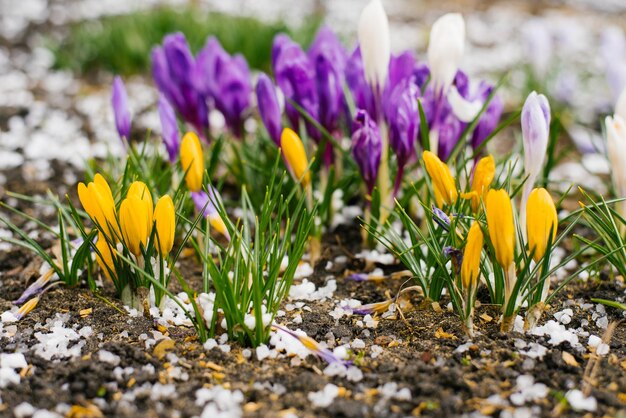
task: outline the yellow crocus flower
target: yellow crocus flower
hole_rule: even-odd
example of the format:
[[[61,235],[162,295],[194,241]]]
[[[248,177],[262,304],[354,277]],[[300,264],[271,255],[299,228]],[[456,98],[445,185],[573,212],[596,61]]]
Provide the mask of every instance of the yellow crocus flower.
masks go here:
[[[153,202],[152,196],[146,184],[140,181],[134,181],[130,186],[127,192],[126,197],[135,196],[141,200],[145,201],[150,209],[150,218],[152,218],[152,214]]]
[[[448,166],[444,163],[433,153],[429,151],[424,151],[422,155],[424,163],[432,184],[437,206],[441,208],[444,203],[448,205],[452,204],[457,201],[458,196],[455,181]]]
[[[110,187],[102,175],[96,174],[93,181],[86,185],[81,182],[78,186],[78,193],[79,199],[84,209],[101,231],[107,235],[111,241],[117,241],[119,234],[119,228],[116,216],[115,202]]]
[[[461,276],[463,287],[466,289],[471,289],[476,286],[480,272],[480,263],[481,255],[484,239],[482,231],[478,222],[474,222],[470,228],[468,234],[463,255],[463,259],[461,267]]]
[[[488,156],[481,158],[476,165],[472,182],[470,195],[471,197],[471,205],[473,212],[477,212],[479,208],[480,202],[485,196],[495,176],[495,161],[492,155],[488,155]]]
[[[489,236],[496,252],[496,257],[501,267],[507,271],[514,261],[515,238],[515,230],[513,212],[511,201],[507,192],[503,189],[496,190],[492,189],[487,193],[485,201],[487,223]]]
[[[554,202],[548,191],[544,188],[534,188],[530,194],[527,203],[527,233],[529,250],[532,254],[534,262],[538,262],[545,254],[550,236],[553,243],[556,236],[558,225],[558,218]]]
[[[120,224],[124,241],[129,250],[137,257],[142,256],[141,246],[145,247],[151,232],[152,226],[152,209],[147,201],[141,199],[134,195],[132,195],[124,199],[120,207]]]
[[[154,219],[156,231],[158,239],[156,247],[161,257],[165,258],[172,248],[175,234],[175,208],[172,199],[168,194],[160,198],[157,203],[154,212]]]
[[[189,190],[193,192],[197,192],[201,190],[203,180],[204,170],[205,170],[203,153],[199,138],[194,132],[187,132],[184,136],[181,142],[180,149],[180,158],[183,171],[186,172],[185,181]]]
[[[115,271],[115,266],[113,260],[114,255],[112,250],[110,246],[106,240],[105,236],[100,233],[98,239],[96,243],[96,247],[100,255],[96,254],[96,260],[100,268],[103,273],[109,280],[113,279],[110,273]]]
[[[289,128],[285,128],[282,133],[281,138],[281,149],[286,160],[296,181],[300,181],[303,187],[307,187],[310,182],[310,174],[308,170],[309,165],[304,146],[298,134]]]

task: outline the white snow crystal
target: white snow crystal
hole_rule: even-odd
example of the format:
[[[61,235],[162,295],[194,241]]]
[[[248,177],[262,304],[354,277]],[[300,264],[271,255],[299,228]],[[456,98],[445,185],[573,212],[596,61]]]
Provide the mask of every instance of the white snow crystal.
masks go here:
[[[314,406],[323,408],[330,406],[339,393],[339,389],[336,385],[329,383],[321,390],[317,392],[310,392],[307,397],[311,402]]]
[[[579,411],[584,411],[595,412],[597,408],[597,402],[595,398],[591,396],[585,397],[583,393],[579,389],[575,389],[567,392],[565,396],[568,402],[573,409]]]

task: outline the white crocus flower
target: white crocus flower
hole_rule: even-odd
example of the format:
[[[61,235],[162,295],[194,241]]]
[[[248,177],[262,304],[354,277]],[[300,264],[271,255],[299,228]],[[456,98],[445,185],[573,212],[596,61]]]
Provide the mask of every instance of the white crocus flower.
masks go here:
[[[615,109],[615,114],[619,116],[624,120],[626,121],[626,88],[624,88],[624,89],[621,93],[617,101]]]
[[[607,151],[609,160],[611,164],[612,174],[612,178],[617,198],[626,198],[626,121],[620,115],[616,114],[612,117],[608,116],[605,121],[607,136]],[[618,206],[618,212],[622,217],[626,216],[626,201],[622,201]]]
[[[428,51],[428,61],[431,73],[432,80],[435,90],[446,93],[453,81],[464,52],[465,36],[465,23],[461,14],[457,13],[450,13],[442,16],[434,23],[431,30]]]
[[[527,98],[522,109],[521,120],[524,155],[524,164],[526,181],[523,189],[520,216],[520,221],[522,230],[525,238],[526,224],[526,203],[531,192],[539,175],[542,170],[547,150],[551,115],[549,102],[546,97],[533,91]]]
[[[365,76],[367,81],[377,93],[382,92],[387,78],[390,58],[390,42],[388,22],[387,16],[380,0],[371,0],[362,11],[359,22],[358,29],[358,37],[364,66]]]

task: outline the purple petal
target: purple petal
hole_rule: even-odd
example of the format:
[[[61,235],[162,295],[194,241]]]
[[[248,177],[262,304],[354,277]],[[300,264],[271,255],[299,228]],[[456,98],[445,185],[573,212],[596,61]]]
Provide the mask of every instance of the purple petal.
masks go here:
[[[128,140],[130,136],[131,122],[131,116],[128,104],[128,99],[125,87],[122,80],[118,75],[114,79],[112,91],[112,105],[114,113],[116,127],[120,137]]]
[[[158,104],[158,110],[162,131],[162,138],[169,156],[170,162],[175,162],[179,151],[179,134],[176,116],[174,110],[166,98],[161,94]]]

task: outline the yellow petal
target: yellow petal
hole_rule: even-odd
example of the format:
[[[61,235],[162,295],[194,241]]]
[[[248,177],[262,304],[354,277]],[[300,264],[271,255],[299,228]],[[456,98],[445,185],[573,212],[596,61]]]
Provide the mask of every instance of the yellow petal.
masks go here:
[[[555,239],[558,226],[558,219],[556,209],[552,198],[547,190],[543,188],[535,188],[530,194],[527,203],[527,233],[529,250],[533,255],[534,262],[538,262],[543,257],[547,249],[548,241]]]
[[[304,146],[299,136],[291,128],[285,128],[282,133],[281,138],[281,148],[284,156],[296,181],[300,181],[303,187],[307,187],[310,182],[310,174],[308,170],[309,165]]]
[[[496,252],[496,257],[500,265],[506,270],[512,264],[514,259],[515,239],[515,232],[513,212],[510,198],[507,192],[502,189],[497,190],[491,189],[487,194],[485,201],[486,213],[489,236]]]
[[[134,181],[128,189],[126,197],[135,196],[142,200],[146,202],[147,206],[149,209],[149,216],[148,218],[150,226],[151,226],[153,215],[152,211],[153,205],[153,201],[151,193],[146,184],[140,181]]]
[[[480,268],[480,261],[484,238],[480,225],[475,221],[470,228],[467,238],[463,255],[463,259],[461,269],[461,277],[464,288],[469,289],[475,287],[479,276]]]
[[[455,181],[448,166],[444,163],[433,153],[429,151],[424,151],[422,156],[426,170],[431,180],[435,197],[437,204],[437,206],[441,208],[444,203],[448,205],[455,203],[458,197]]]
[[[156,247],[161,257],[165,258],[172,248],[175,234],[175,208],[172,199],[168,194],[160,198],[157,203],[154,212],[154,219],[158,243]]]
[[[476,194],[472,199],[471,205],[474,212],[478,210],[481,198],[483,198],[487,192],[495,176],[495,161],[492,155],[489,155],[479,160],[474,171],[474,175],[471,190]]]
[[[135,196],[132,196],[125,199],[120,206],[120,223],[125,244],[132,253],[137,257],[142,256],[141,248],[146,246],[151,230],[148,226],[151,224],[152,219],[148,217],[150,212],[146,201],[142,200]]]
[[[180,154],[181,166],[184,172],[186,172],[185,181],[190,191],[195,192],[200,191],[202,186],[204,171],[204,158],[201,144],[197,135],[193,132],[186,133],[181,142],[180,149]]]
[[[105,237],[100,232],[98,239],[96,243],[96,247],[100,255],[96,254],[96,260],[100,268],[103,273],[109,280],[113,280],[111,273],[115,273],[115,265],[113,261],[113,252],[110,246],[107,242]]]

